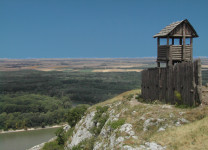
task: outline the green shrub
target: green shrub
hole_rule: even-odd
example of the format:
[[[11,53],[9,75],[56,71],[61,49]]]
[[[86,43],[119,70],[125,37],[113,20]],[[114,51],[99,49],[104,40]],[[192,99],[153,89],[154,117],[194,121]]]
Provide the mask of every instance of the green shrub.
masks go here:
[[[95,126],[91,128],[90,132],[95,134],[97,137],[99,135],[102,129],[109,117],[109,116],[107,113],[105,116],[101,116],[97,121],[98,122],[101,124],[97,127],[95,127]]]
[[[71,127],[75,126],[76,124],[81,118],[84,114],[84,113],[87,109],[89,106],[90,105],[81,104],[83,105],[77,105],[76,107],[69,110],[67,116],[67,121]]]
[[[66,133],[63,129],[63,127],[59,128],[58,131],[57,129],[55,133],[57,137],[57,139],[53,141],[46,143],[42,149],[43,150],[64,150],[64,145],[65,143],[69,138],[70,137],[73,135],[74,127],[70,128]]]
[[[137,99],[138,102],[146,103],[151,104],[155,104],[153,105],[158,104],[162,104],[166,103],[164,99],[160,100],[156,100],[144,99],[140,94],[134,98]]]
[[[133,98],[134,94],[131,94],[127,96],[127,100],[131,100]]]
[[[188,108],[193,108],[187,105],[176,105],[175,103],[175,107],[183,109]],[[176,101],[176,103],[177,103],[177,102]]]
[[[139,95],[134,98],[137,99],[138,102],[143,102],[145,100],[141,97],[140,93]]]
[[[71,150],[81,150],[82,149],[80,144],[71,148],[73,149]]]
[[[177,91],[174,91],[175,95],[175,97],[180,101],[176,102],[175,103],[175,107],[184,109],[185,108],[192,108],[190,106],[186,105],[183,103],[181,94]]]
[[[181,95],[178,91],[174,91],[175,95],[177,98],[177,99],[181,101],[182,99]]]
[[[107,111],[109,107],[107,106],[102,106],[104,107],[98,106],[96,108],[97,111],[93,119],[95,121],[101,124],[97,127],[92,127],[90,131],[96,135],[96,136],[100,134],[102,128],[105,124],[105,123],[108,119],[109,118],[109,114],[105,112]],[[103,114],[106,113],[105,115]]]
[[[86,150],[93,150],[94,142],[95,142],[95,138],[94,137],[90,137],[92,138],[86,139],[82,141],[77,145],[73,147],[72,146],[72,150],[83,150],[81,149]]]
[[[109,122],[108,124],[111,128],[116,129],[121,126],[125,123],[125,119],[120,119],[120,120]]]
[[[60,129],[59,127],[58,131],[57,129],[55,133],[57,137],[56,141],[58,142],[58,145],[64,145],[65,141],[66,141],[64,137],[65,137],[64,134],[65,131],[64,130],[62,126]]]
[[[103,113],[107,111],[109,107],[107,106],[102,106],[104,107],[98,106],[96,108],[97,111],[93,119],[94,120],[98,120],[101,116]]]
[[[73,134],[74,128],[76,127],[73,127],[71,128],[64,134],[65,138],[64,136],[65,140],[68,140]]]
[[[64,147],[57,144],[59,143],[56,141],[50,141],[52,142],[45,143],[45,144],[42,149],[43,150],[64,150]]]

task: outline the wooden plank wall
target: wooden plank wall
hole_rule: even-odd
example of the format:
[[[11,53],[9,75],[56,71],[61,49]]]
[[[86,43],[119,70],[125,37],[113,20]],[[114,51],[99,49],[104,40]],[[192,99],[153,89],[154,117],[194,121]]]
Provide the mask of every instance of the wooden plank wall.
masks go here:
[[[172,47],[171,51],[172,49],[172,59],[175,60],[182,60],[182,45],[173,45],[170,47]]]
[[[156,100],[160,100],[170,104],[175,104],[176,102],[179,104],[184,104],[190,106],[195,106],[196,103],[200,104],[199,95],[197,89],[197,85],[199,84],[199,80],[201,80],[201,71],[198,66],[202,64],[201,63],[200,59],[197,60],[193,62],[189,62],[179,63],[174,66],[166,68],[153,68],[145,70],[142,71],[142,87],[141,85],[142,91],[142,97],[151,101]],[[182,100],[182,101],[178,99],[175,95],[175,91],[179,92],[181,94]]]
[[[165,45],[159,45],[158,48],[158,59],[163,59],[167,60],[167,55],[168,57],[167,51],[168,53],[169,46]]]
[[[147,70],[143,70],[142,73],[142,84],[143,90],[142,95],[147,99],[158,99],[159,97],[159,87],[158,89],[159,83],[159,68],[151,68]],[[150,92],[152,93],[150,95],[149,92]],[[151,92],[152,91],[156,91],[155,92]]]
[[[189,61],[190,59],[191,61],[191,56],[192,46],[190,45],[186,45],[185,56],[186,54],[185,59]]]
[[[181,45],[171,45],[169,50],[169,46],[165,45],[159,45],[158,48],[158,59],[161,60],[159,59],[169,60],[169,55],[168,53],[171,48],[172,58],[174,60],[182,60],[183,58],[183,52],[182,50],[183,46]],[[192,54],[192,46],[190,45],[186,45],[185,54],[185,60],[187,61],[191,61],[192,56],[191,52]]]

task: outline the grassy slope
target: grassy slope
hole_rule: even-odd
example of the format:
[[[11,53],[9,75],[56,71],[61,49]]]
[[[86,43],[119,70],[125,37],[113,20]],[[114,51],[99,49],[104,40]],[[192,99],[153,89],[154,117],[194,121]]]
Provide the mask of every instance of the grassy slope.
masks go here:
[[[123,145],[128,145],[134,147],[138,147],[146,142],[151,142],[155,141],[156,143],[167,147],[168,150],[171,149],[185,149],[183,150],[190,149],[206,149],[208,146],[208,110],[208,106],[200,106],[196,108],[192,109],[191,108],[185,109],[175,108],[175,106],[161,104],[158,100],[151,104],[141,103],[136,101],[132,96],[140,93],[140,90],[131,90],[133,91],[128,91],[113,98],[97,104],[92,106],[88,109],[86,113],[89,113],[96,110],[96,107],[99,106],[111,105],[112,107],[108,109],[108,112],[114,109],[116,114],[120,114],[118,120],[125,119],[125,123],[131,124],[134,132],[138,139],[130,138],[123,141]],[[90,143],[92,147],[94,142],[100,142],[104,140],[105,143],[109,143],[109,138],[105,139],[101,136],[99,136],[95,139],[93,139],[93,143],[88,139],[84,143]],[[147,131],[144,131],[144,122],[150,118],[153,124],[146,127]],[[124,132],[116,132],[116,138],[123,136],[130,136]],[[158,129],[165,126],[172,126],[170,127],[166,127],[164,131],[158,132]],[[189,123],[178,121],[182,118],[190,122]],[[176,128],[176,122],[180,122],[180,126]],[[68,137],[70,142],[71,135]],[[157,120],[164,120],[160,122]],[[141,119],[143,117],[146,119]],[[131,100],[128,99],[131,98]]]
[[[206,117],[201,120],[199,120],[189,124],[175,128],[171,128],[166,131],[161,133],[156,133],[152,138],[151,136],[151,140],[155,141],[158,143],[162,145],[166,145],[168,149],[193,149],[204,150],[208,148],[208,117]]]
[[[119,100],[122,104],[115,108],[117,109],[115,113],[119,113],[125,108],[129,109],[118,119],[126,118],[126,123],[132,124],[135,132],[138,137],[138,140],[130,139],[123,142],[129,145],[134,146],[144,144],[144,142],[148,141],[152,142],[153,141],[163,146],[167,146],[167,149],[206,149],[208,146],[208,117],[206,117],[208,114],[208,106],[200,106],[196,108],[192,108],[185,109],[175,108],[175,106],[171,106],[171,108],[165,107],[163,106],[170,106],[168,105],[159,104],[157,100],[154,104],[136,103],[131,104],[131,101],[125,99],[130,95],[140,93],[140,90],[133,90],[123,93],[118,96],[111,99],[95,105],[91,107],[88,111],[92,111],[96,109],[96,106],[102,106],[110,104],[116,104]],[[144,122],[140,118],[145,115],[146,121],[148,118],[159,119],[157,118],[164,119],[165,117],[165,121],[158,124],[158,126],[154,125],[147,128],[148,130],[144,132],[143,129]],[[176,127],[175,124],[181,117],[187,120],[191,123],[180,122],[182,126]],[[167,127],[165,131],[157,132],[160,127],[164,127],[166,124],[173,126],[169,128]],[[125,136],[120,133],[116,136]],[[136,113],[132,114],[133,111],[136,111]],[[172,113],[173,117],[169,117]]]

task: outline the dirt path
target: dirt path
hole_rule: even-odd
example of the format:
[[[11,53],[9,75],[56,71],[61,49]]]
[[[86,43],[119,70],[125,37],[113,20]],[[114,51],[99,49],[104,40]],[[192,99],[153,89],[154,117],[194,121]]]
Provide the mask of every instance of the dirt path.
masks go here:
[[[130,103],[131,106],[134,106],[140,104],[140,102],[136,101],[138,100],[134,98],[139,95],[134,95],[132,99],[131,99],[129,103]]]

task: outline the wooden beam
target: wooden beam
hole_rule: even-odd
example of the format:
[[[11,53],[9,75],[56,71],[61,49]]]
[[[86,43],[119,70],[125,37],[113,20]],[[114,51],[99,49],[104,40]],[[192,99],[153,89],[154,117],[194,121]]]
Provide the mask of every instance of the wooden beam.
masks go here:
[[[157,62],[157,67],[160,68],[160,62]]]
[[[198,65],[197,63],[198,67],[198,84],[201,88],[202,84],[202,80],[201,67],[201,59],[198,59]]]
[[[182,58],[184,62],[185,58],[185,46],[186,48],[185,44],[186,46],[185,39],[185,29],[186,31],[185,27],[185,23],[183,23],[183,54]]]
[[[191,61],[193,61],[193,38],[190,38],[190,42],[191,50]]]
[[[172,36],[172,45],[174,45],[174,38]]]
[[[180,40],[179,44],[182,45],[182,38],[180,38]]]
[[[157,40],[157,44],[160,45],[160,37],[158,37]]]
[[[167,60],[171,60],[169,61],[169,66],[173,66],[171,65],[172,63],[172,59],[171,58],[173,57],[171,56],[172,54],[170,51],[171,47],[170,49],[169,42],[169,37],[167,37],[167,48],[168,46],[167,51]]]
[[[170,46],[169,49],[169,58],[170,62],[169,60],[169,66],[172,66],[173,65],[172,58],[172,46]]]
[[[181,35],[173,35],[169,37],[173,37],[177,38],[184,37]],[[186,35],[186,37],[194,37],[191,35]]]
[[[157,37],[157,59],[159,55],[159,51],[160,39],[161,38]]]
[[[167,45],[169,45],[169,37],[167,37]]]

